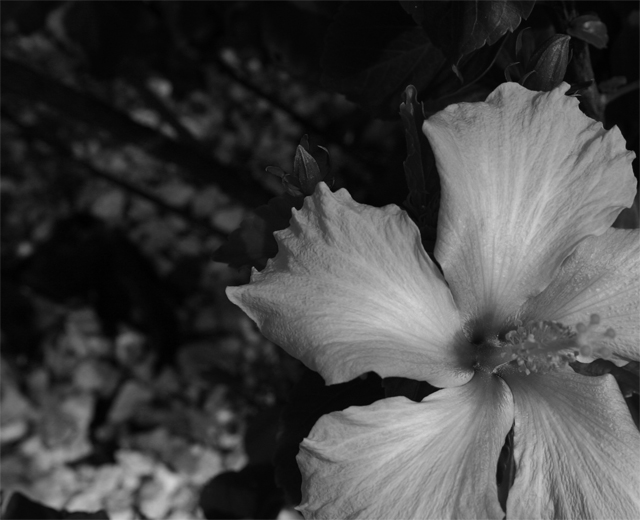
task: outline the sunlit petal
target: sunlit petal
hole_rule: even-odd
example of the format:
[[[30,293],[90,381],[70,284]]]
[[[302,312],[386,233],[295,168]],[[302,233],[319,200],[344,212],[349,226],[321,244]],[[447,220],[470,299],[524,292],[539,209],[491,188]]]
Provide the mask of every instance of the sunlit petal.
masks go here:
[[[501,84],[483,103],[453,105],[424,122],[424,130],[433,147],[442,185],[442,194],[435,254],[442,267],[460,311],[477,320],[473,325],[476,333],[492,334],[527,299],[545,288],[562,262],[585,236],[602,234],[613,222],[622,209],[632,204],[636,185],[631,166],[633,154],[625,150],[625,141],[617,128],[605,132],[601,124],[581,114],[576,98],[564,96],[569,87],[566,83],[551,92],[532,92],[514,83]]]
[[[519,372],[501,374],[511,389],[515,403],[514,443],[516,467],[516,477],[507,502],[507,519],[636,519],[640,516],[640,434],[632,421],[630,414],[613,376],[588,377],[568,372],[555,372],[525,375]]]
[[[440,390],[417,404],[403,397],[388,398],[365,407],[353,407],[324,416],[315,425],[310,435],[301,445],[298,461],[303,477],[301,510],[306,518],[424,519],[465,518],[503,518],[504,514],[499,504],[496,482],[497,461],[506,436],[513,422],[513,405],[509,390],[500,378],[479,372],[469,383],[461,387]]]
[[[612,328],[615,332],[615,338],[607,342],[615,354],[629,359],[640,360],[640,230],[622,230],[612,229],[599,237],[589,237],[579,244],[575,251],[562,265],[556,277],[543,292],[526,303],[522,312],[523,320],[538,319],[559,321],[566,325],[588,324],[592,314],[598,314],[603,328]]]
[[[356,203],[344,189],[333,193],[321,182],[312,197],[307,197],[301,211],[293,211],[290,228],[275,234],[279,249],[278,254],[262,272],[254,272],[249,285],[227,288],[229,299],[243,309],[258,325],[262,333],[323,376],[328,384],[344,382],[373,370],[383,377],[398,376],[427,381],[436,386],[453,386],[465,383],[472,377],[473,350],[462,333],[458,313],[451,294],[441,275],[422,247],[418,229],[405,212],[393,204],[380,209]]]

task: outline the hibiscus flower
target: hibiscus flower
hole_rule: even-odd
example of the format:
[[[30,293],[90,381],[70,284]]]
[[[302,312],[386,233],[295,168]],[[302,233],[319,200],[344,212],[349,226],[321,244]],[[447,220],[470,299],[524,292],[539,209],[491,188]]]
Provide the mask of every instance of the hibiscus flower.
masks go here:
[[[333,193],[322,183],[292,217],[289,228],[275,233],[279,250],[263,271],[254,271],[249,285],[228,288],[227,295],[255,321],[263,334],[323,376],[327,384],[346,382],[367,372],[426,381],[440,389],[418,402],[397,396],[322,416],[301,445],[297,460],[303,477],[301,510],[306,518],[616,518],[640,518],[640,436],[613,376],[588,377],[574,372],[568,364],[578,355],[639,360],[640,232],[610,228],[619,212],[632,203],[636,190],[631,165],[632,158],[618,129],[607,130],[580,112],[577,99],[566,96],[567,83],[548,93],[531,92],[513,83],[502,84],[484,102],[455,104],[429,118],[422,127],[434,150],[442,189],[435,254],[440,269],[424,251],[417,227],[397,205],[375,208],[356,203],[344,189]],[[512,427],[516,474],[503,511],[498,498],[496,471],[500,452]]]

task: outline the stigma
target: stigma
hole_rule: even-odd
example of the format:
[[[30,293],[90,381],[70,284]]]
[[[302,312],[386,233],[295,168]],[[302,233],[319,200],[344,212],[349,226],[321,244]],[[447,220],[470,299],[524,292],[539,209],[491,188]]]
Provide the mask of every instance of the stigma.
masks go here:
[[[504,348],[503,357],[508,357],[508,362],[517,366],[518,370],[528,375],[533,372],[546,372],[564,367],[575,360],[578,355],[607,359],[613,353],[609,343],[615,336],[615,331],[610,328],[602,331],[600,316],[596,314],[591,314],[589,324],[579,323],[574,327],[568,327],[560,323],[552,321],[531,321],[525,324],[520,321],[515,322],[516,328],[505,335],[505,340],[500,346]]]

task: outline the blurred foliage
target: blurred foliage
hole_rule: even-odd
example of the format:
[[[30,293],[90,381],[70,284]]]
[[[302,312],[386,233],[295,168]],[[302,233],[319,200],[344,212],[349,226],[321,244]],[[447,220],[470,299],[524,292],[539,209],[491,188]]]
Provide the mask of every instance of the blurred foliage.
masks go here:
[[[634,2],[354,2],[6,1],[2,3],[2,243],[2,414],[0,430],[4,498],[17,489],[62,515],[69,511],[107,511],[111,518],[229,517],[293,517],[299,475],[294,459],[298,443],[322,414],[389,395],[421,396],[430,391],[414,381],[380,381],[375,375],[330,389],[257,333],[249,319],[227,301],[223,288],[246,282],[249,266],[260,268],[276,253],[272,233],[287,226],[290,208],[299,206],[320,179],[331,179],[333,190],[346,186],[357,201],[374,205],[404,204],[419,225],[427,251],[434,249],[439,187],[432,154],[420,129],[422,119],[453,102],[481,100],[506,78],[543,91],[567,80],[580,95],[582,110],[609,126],[619,125],[630,149],[638,153],[638,8]],[[620,216],[620,226],[637,225],[637,208]],[[31,507],[26,496],[5,500],[6,507]],[[282,409],[291,400],[283,415],[285,428],[276,450],[276,432]],[[285,495],[275,487],[273,457],[279,465],[276,474]]]

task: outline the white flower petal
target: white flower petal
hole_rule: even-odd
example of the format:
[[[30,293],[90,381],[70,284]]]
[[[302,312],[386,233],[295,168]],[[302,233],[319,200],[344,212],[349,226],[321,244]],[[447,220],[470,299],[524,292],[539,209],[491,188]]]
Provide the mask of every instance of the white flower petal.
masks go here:
[[[623,230],[611,229],[599,237],[589,237],[579,244],[574,253],[566,259],[554,280],[544,291],[526,303],[522,310],[522,321],[534,319],[559,321],[566,325],[575,325],[580,322],[588,324],[592,314],[599,314],[603,330],[609,327],[615,329],[616,337],[609,342],[615,354],[627,359],[640,360],[640,230]]]
[[[501,374],[511,389],[515,403],[514,445],[516,466],[516,477],[507,501],[507,518],[566,519],[640,519],[640,436],[613,376],[587,377],[570,372],[555,372],[525,375],[518,372]]]
[[[630,165],[634,154],[625,150],[625,142],[617,127],[605,132],[601,124],[590,119],[580,112],[577,98],[564,96],[570,85],[564,84],[550,92],[532,92],[514,83],[501,84],[483,103],[464,103],[451,106],[425,121],[423,128],[433,147],[442,185],[442,194],[435,254],[442,267],[459,309],[476,323],[469,324],[478,335],[493,334],[508,317],[527,299],[545,288],[562,262],[585,236],[602,234],[613,222],[622,208],[632,205],[636,182]]]
[[[509,390],[501,379],[479,371],[465,386],[437,391],[418,404],[403,397],[385,399],[365,407],[353,407],[321,417],[301,446],[297,459],[303,478],[301,511],[306,518],[423,519],[466,518],[503,518],[504,514],[499,504],[496,480],[497,461],[506,436],[513,422],[513,404]]]
[[[333,194],[324,183],[320,183],[313,196],[306,198],[302,210],[294,211],[290,228],[275,233],[279,251],[262,272],[254,272],[249,285],[227,288],[228,297],[257,323],[262,333],[314,370],[320,373],[328,384],[345,382],[369,371],[376,371],[381,377],[398,376],[427,381],[436,386],[453,386],[463,384],[472,377],[473,349],[462,333],[458,313],[449,290],[441,275],[422,247],[418,229],[405,212],[393,204],[380,209],[356,203],[344,189]]]

